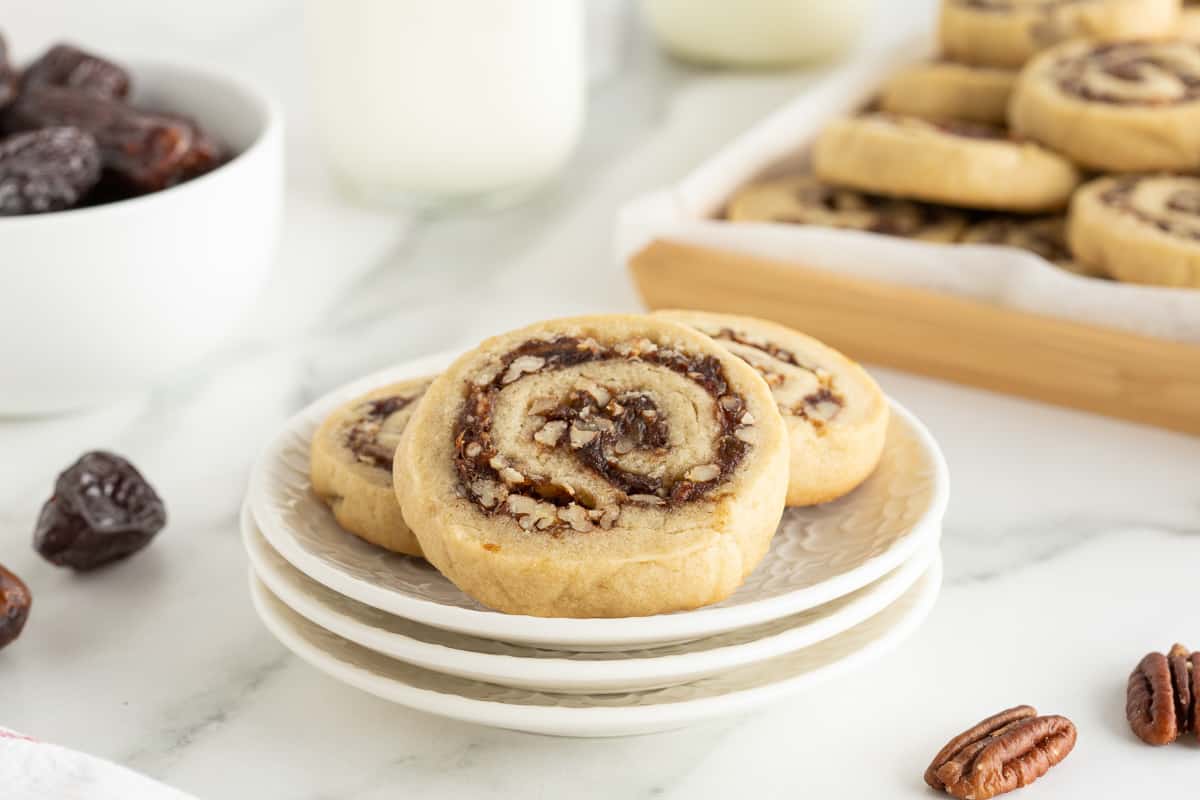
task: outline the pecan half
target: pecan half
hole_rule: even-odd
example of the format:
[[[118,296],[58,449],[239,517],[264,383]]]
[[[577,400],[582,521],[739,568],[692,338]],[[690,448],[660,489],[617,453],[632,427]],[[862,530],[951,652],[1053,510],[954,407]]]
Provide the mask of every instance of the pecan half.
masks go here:
[[[28,588],[20,578],[0,565],[0,650],[10,644],[19,636],[26,622],[31,605],[31,595]]]
[[[988,718],[953,739],[935,756],[924,776],[929,785],[962,800],[985,800],[1032,783],[1069,754],[1076,742],[1076,729],[1071,721],[1061,716],[1039,716],[1032,706],[1018,706]]]
[[[1155,746],[1169,744],[1185,733],[1194,732],[1200,734],[1197,720],[1200,715],[1200,652],[1190,653],[1185,646],[1176,643],[1167,655],[1160,653],[1149,653],[1143,658],[1130,676],[1127,687],[1126,715],[1131,728],[1142,741]]]

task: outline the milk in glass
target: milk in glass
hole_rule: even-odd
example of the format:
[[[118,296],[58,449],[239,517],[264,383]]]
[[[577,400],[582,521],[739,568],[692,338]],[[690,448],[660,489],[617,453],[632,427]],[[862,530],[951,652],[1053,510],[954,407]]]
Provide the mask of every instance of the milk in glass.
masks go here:
[[[305,10],[313,106],[331,166],[338,180],[356,197],[371,204],[431,206],[504,201],[546,181],[566,162],[578,138],[585,111],[584,21],[581,0],[309,0]]]

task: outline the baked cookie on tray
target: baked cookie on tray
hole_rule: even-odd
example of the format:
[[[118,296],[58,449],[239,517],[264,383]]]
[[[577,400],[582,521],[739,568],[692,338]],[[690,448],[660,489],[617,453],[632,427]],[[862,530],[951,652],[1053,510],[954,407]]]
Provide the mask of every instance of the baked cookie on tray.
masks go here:
[[[953,242],[966,225],[966,216],[959,211],[898,199],[867,195],[856,191],[824,184],[813,175],[796,175],[753,183],[743,188],[729,201],[726,218],[735,222],[775,222],[814,225],[871,232],[936,242]]]
[[[962,244],[990,244],[1010,246],[1030,251],[1051,262],[1060,264],[1071,261],[1072,256],[1066,240],[1066,219],[1062,216],[1035,217],[996,216],[983,219],[969,226],[959,240]]]
[[[1109,277],[1102,269],[1075,259],[1068,245],[1066,231],[1066,220],[1065,216],[1027,217],[1001,215],[986,218],[970,225],[959,240],[959,244],[990,244],[1014,247],[1035,253],[1061,269],[1083,277],[1096,278],[1105,278]]]
[[[1172,40],[1107,43],[1071,42],[1042,53],[1022,72],[1010,108],[1010,125],[1015,132],[1041,141],[1087,168],[1105,171],[1191,170],[1200,167],[1200,42]]]
[[[398,553],[421,557],[420,546],[402,516],[392,483],[393,457],[401,435],[432,378],[421,378],[388,385],[353,400],[334,411],[322,424],[313,438],[310,453],[310,476],[314,490],[331,509],[341,527],[369,542]]]
[[[1101,269],[1120,281],[1180,287],[1200,288],[1200,177],[1171,175],[1108,176],[1085,184],[1073,198],[1069,219],[1068,236],[1072,249],[1079,260]]]
[[[610,315],[548,321],[492,338],[461,357],[431,385],[402,436],[395,463],[396,490],[403,513],[429,561],[467,594],[493,609],[516,614],[569,617],[616,617],[658,614],[716,603],[731,594],[762,559],[781,518],[788,484],[788,445],[784,424],[766,382],[754,369],[702,334],[678,323],[646,316]]]
[[[1068,160],[1032,142],[1014,140],[1001,128],[957,121],[935,121],[884,113],[870,113],[831,122],[818,137],[813,148],[813,172],[823,181],[868,192],[971,208],[1025,212],[1043,212],[1064,209],[1080,175]]]
[[[1168,35],[1176,24],[1179,0],[942,0],[939,27],[939,36],[943,53],[954,61],[1014,68],[1022,65],[1039,51],[1066,40],[1080,38],[1099,40],[1128,39]]]
[[[873,379],[858,364],[815,339],[778,324],[750,317],[695,311],[669,310],[656,312],[655,316],[679,322],[701,331],[757,370],[768,383],[787,427],[790,450],[788,506],[803,506],[830,501],[851,492],[869,476],[879,462],[885,441],[890,412],[887,400]]]
[[[880,108],[884,111],[936,120],[953,119],[1002,126],[1006,123],[1008,103],[1019,73],[1012,69],[971,65],[942,60],[933,60],[902,67],[894,72],[883,85],[879,100]]]

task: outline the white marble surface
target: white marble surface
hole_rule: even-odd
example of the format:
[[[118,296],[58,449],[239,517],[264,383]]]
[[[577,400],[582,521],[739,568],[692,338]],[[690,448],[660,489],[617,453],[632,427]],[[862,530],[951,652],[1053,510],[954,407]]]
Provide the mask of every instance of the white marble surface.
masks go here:
[[[0,423],[0,560],[26,578],[37,600],[24,637],[0,654],[0,724],[118,761],[203,797],[365,800],[388,797],[929,797],[919,774],[948,736],[988,713],[1022,701],[1073,717],[1081,733],[1076,753],[1023,797],[1130,797],[1194,786],[1197,747],[1145,748],[1130,735],[1123,720],[1124,677],[1144,652],[1182,640],[1200,648],[1195,586],[1200,556],[1200,440],[878,369],[884,387],[927,422],[946,450],[954,482],[945,540],[948,585],[922,632],[882,664],[750,718],[645,738],[604,741],[556,740],[475,727],[410,712],[337,684],[284,652],[252,616],[235,520],[251,458],[266,436],[305,401],[349,378],[406,357],[458,345],[526,319],[577,311],[634,308],[635,295],[609,254],[613,212],[628,196],[677,176],[804,84],[802,75],[730,75],[685,69],[664,61],[619,17],[607,17],[613,46],[598,62],[588,135],[562,182],[521,208],[485,217],[404,220],[345,206],[329,188],[305,113],[297,12],[282,0],[247,3],[237,20],[146,0],[91,4],[49,1],[4,8],[4,27],[26,53],[59,32],[120,51],[155,51],[209,59],[254,75],[281,95],[291,116],[288,223],[277,279],[239,340],[186,376],[111,406],[74,418]],[[74,576],[40,561],[28,545],[33,522],[58,470],[85,449],[114,448],[139,463],[170,504],[171,524],[151,548],[131,560],[90,576]],[[878,37],[926,23],[931,2],[888,4]]]

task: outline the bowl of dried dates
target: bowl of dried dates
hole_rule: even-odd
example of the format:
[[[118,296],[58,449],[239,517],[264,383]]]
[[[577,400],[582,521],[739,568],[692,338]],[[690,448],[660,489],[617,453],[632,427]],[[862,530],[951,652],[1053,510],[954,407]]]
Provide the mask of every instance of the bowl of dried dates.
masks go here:
[[[283,120],[275,103],[248,83],[207,69],[162,62],[124,63],[70,44],[59,44],[18,66],[0,37],[0,377],[0,415],[46,414],[90,406],[180,373],[220,345],[250,311],[270,273],[280,228],[283,180]]]

